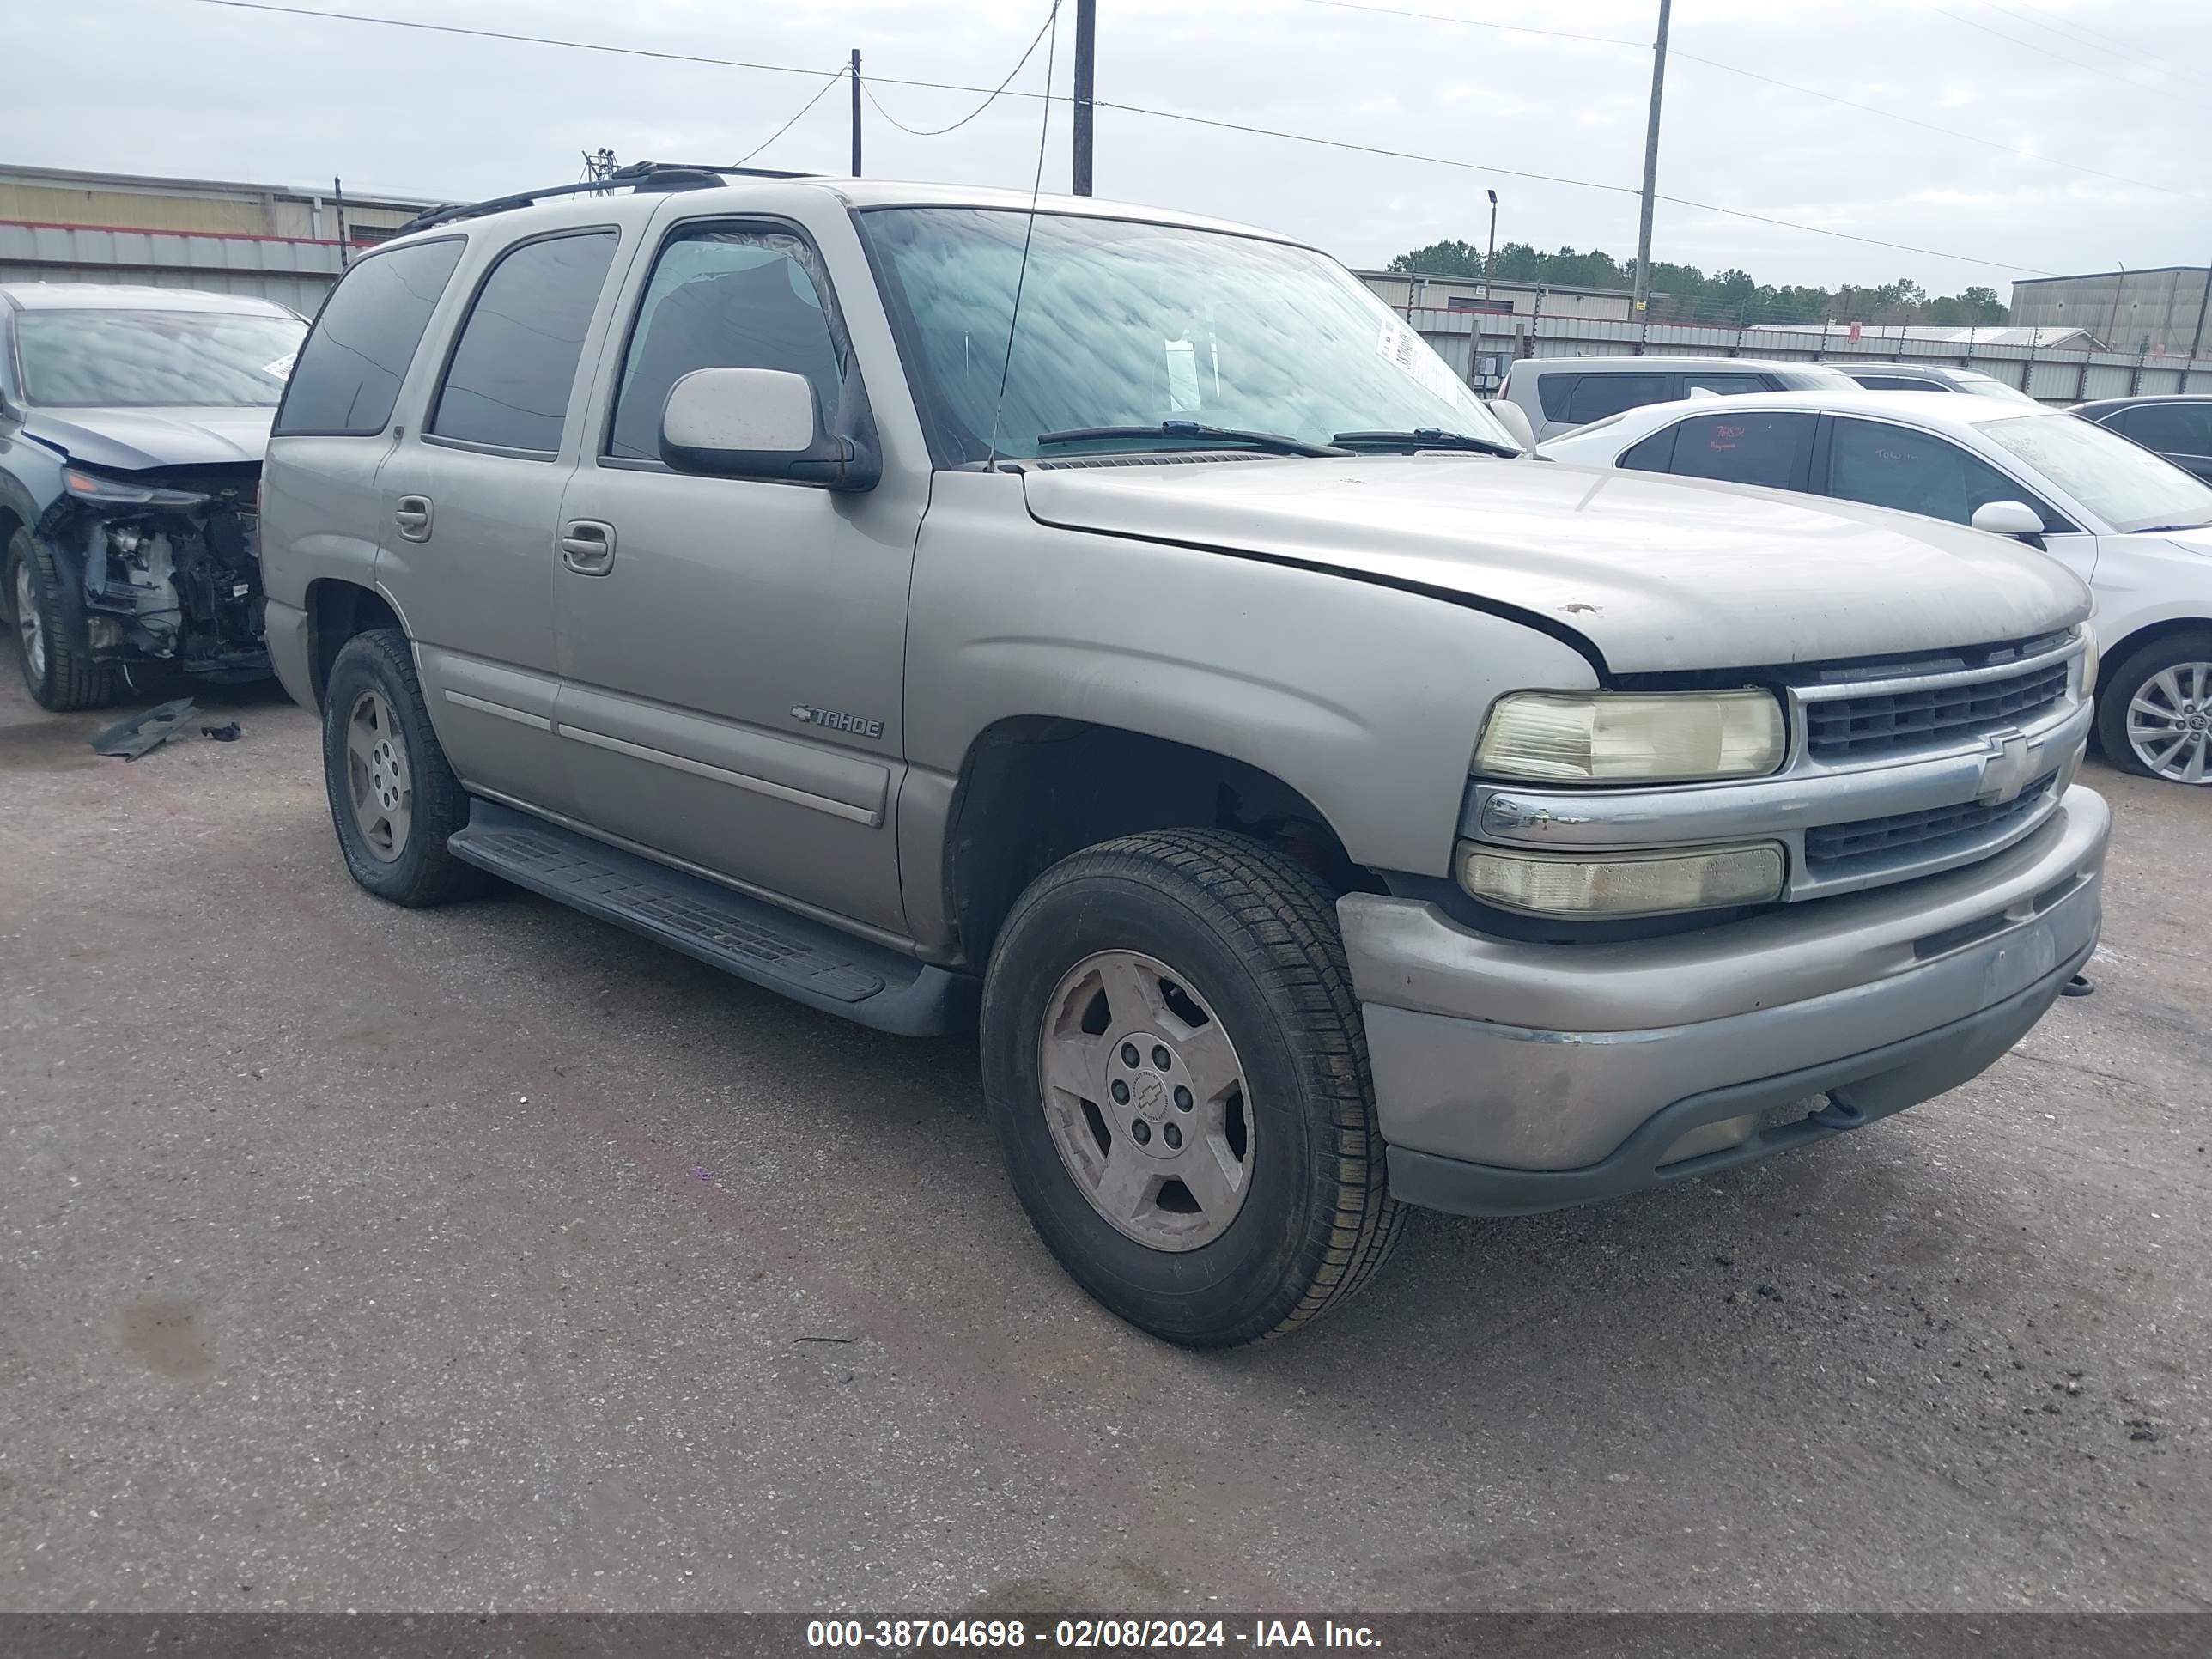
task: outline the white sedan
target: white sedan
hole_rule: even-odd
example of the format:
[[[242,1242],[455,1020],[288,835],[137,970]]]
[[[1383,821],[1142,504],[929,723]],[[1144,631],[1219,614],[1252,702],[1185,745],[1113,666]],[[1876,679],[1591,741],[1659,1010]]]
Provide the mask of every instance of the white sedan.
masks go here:
[[[1536,453],[1560,462],[1796,491],[1942,519],[2022,540],[2060,558],[2094,587],[2096,634],[2104,661],[2096,729],[2106,757],[2122,769],[2191,784],[2212,784],[2212,487],[2125,438],[2069,415],[2002,400],[1893,392],[1813,390],[1681,401],[1642,407],[1547,441]]]

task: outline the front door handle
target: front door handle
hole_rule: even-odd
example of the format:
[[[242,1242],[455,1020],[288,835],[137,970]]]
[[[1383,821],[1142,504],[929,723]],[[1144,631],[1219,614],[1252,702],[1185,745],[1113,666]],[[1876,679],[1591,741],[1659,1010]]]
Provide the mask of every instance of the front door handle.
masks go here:
[[[432,520],[432,501],[427,495],[409,495],[399,497],[395,505],[394,517],[402,538],[414,542],[426,542],[430,537]]]
[[[601,521],[578,520],[563,524],[559,543],[565,565],[576,574],[596,576],[609,574],[615,556],[615,531],[611,525]]]

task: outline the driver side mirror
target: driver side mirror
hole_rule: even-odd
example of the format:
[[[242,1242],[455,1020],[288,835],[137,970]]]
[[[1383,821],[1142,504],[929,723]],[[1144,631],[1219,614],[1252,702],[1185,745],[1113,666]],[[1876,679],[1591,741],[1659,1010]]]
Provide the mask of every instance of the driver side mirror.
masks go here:
[[[1525,411],[1515,402],[1498,397],[1486,404],[1487,410],[1524,449],[1534,450],[1538,441],[1534,428]]]
[[[2022,501],[2008,500],[1988,502],[1976,509],[1970,519],[1972,527],[1986,532],[2031,541],[2035,545],[2041,548],[2045,525],[2041,514]]]
[[[784,370],[726,367],[695,369],[675,381],[663,410],[659,438],[660,459],[677,471],[799,483],[840,491],[872,489],[880,478],[880,465],[870,449],[853,437],[823,432],[812,384],[804,375]]]

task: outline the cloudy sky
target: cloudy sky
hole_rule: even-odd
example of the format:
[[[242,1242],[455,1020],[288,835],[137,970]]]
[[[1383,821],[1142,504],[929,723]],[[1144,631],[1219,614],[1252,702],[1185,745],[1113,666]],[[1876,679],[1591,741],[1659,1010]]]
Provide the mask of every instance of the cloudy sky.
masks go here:
[[[1908,275],[1935,293],[2031,274],[2199,263],[2212,256],[2212,5],[2192,0],[1677,0],[1659,190],[1692,201],[1931,251],[1907,252],[1662,201],[1654,256],[1784,283],[1881,282]],[[1372,0],[1407,17],[1318,0],[1099,0],[1099,99],[1406,153],[1379,155],[1108,109],[1097,117],[1097,191],[1291,230],[1360,266],[1441,238],[1486,234],[1486,187],[1500,192],[1499,238],[1632,253],[1650,54],[1657,0]],[[574,177],[582,149],[607,145],[621,158],[728,161],[753,150],[808,100],[819,78],[237,9],[200,0],[16,0],[8,8],[10,119],[3,161],[306,185],[341,174],[351,191],[466,199]],[[295,0],[300,9],[356,13],[830,72],[857,46],[871,76],[995,86],[1038,32],[1051,0]],[[880,175],[1028,186],[1044,137],[1046,188],[1067,187],[1067,110],[1010,95],[945,137],[910,137],[868,110],[866,167]],[[848,112],[840,86],[755,158],[759,165],[844,171]],[[973,94],[882,83],[882,106],[910,127],[943,126],[982,101]],[[1067,91],[1073,0],[1065,0],[1052,86]],[[1041,46],[1012,86],[1042,89],[1047,56]]]

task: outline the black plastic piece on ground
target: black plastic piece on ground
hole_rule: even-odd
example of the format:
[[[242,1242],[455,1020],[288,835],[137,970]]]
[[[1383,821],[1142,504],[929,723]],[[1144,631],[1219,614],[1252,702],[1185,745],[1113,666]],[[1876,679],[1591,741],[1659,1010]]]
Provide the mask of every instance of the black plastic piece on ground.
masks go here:
[[[1388,1152],[1391,1195],[1403,1202],[1454,1213],[1480,1216],[1524,1215],[1607,1200],[1753,1162],[1778,1152],[1863,1127],[1964,1083],[1987,1068],[2033,1025],[2089,957],[2087,950],[2024,991],[1970,1016],[1900,1042],[1817,1066],[1686,1097],[1656,1111],[1613,1153],[1596,1164],[1565,1170],[1518,1170],[1454,1159],[1393,1145]],[[1707,1123],[1776,1109],[1825,1091],[1829,1102],[1809,1115],[1761,1130],[1738,1146],[1668,1163],[1660,1162],[1686,1133]]]
[[[973,1024],[979,1000],[979,983],[690,874],[478,798],[471,800],[470,822],[447,843],[456,858],[823,1011],[900,1035],[939,1035]]]
[[[200,712],[191,698],[169,701],[101,730],[91,741],[90,747],[95,754],[135,761],[173,736]]]
[[[2060,992],[2061,996],[2073,998],[2087,997],[2094,994],[2095,986],[2085,975],[2077,973],[2071,977]]]
[[[239,722],[231,721],[217,725],[204,725],[200,728],[203,737],[215,741],[227,743],[237,741],[242,733]]]

